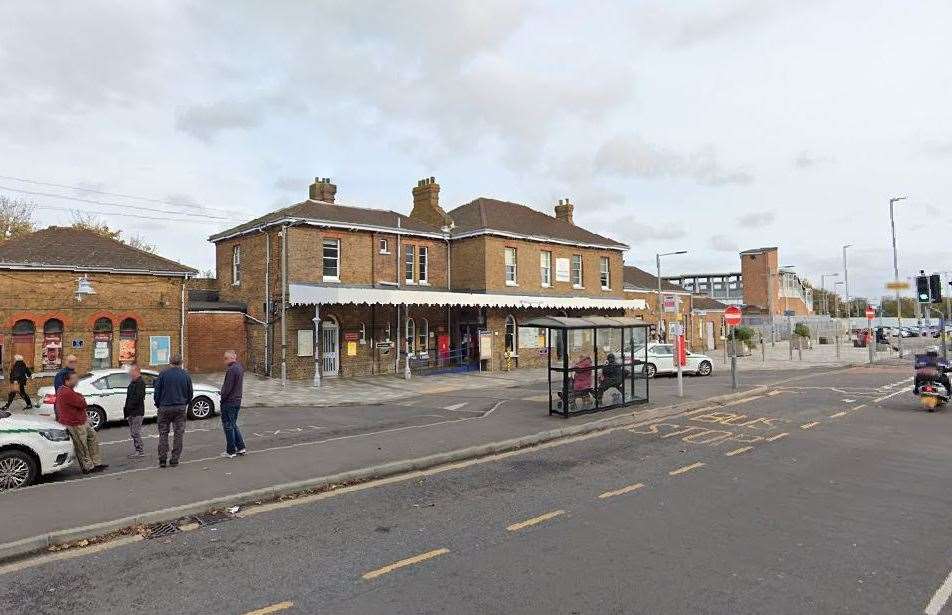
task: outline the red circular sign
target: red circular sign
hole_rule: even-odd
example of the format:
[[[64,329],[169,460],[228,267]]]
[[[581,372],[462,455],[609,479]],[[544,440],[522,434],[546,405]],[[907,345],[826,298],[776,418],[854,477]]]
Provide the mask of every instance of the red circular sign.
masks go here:
[[[740,324],[742,317],[742,313],[740,308],[736,306],[730,306],[725,309],[724,316],[725,323],[728,325],[733,326]]]
[[[866,318],[869,319],[873,319],[876,315],[876,311],[874,307],[870,306],[868,306],[865,311]]]

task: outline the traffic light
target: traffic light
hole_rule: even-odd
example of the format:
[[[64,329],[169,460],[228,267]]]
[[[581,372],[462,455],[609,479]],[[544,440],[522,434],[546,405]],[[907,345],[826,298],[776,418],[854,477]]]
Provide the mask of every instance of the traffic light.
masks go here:
[[[941,278],[939,274],[934,274],[929,277],[930,298],[932,303],[941,303],[942,301]]]
[[[930,281],[928,276],[924,275],[920,275],[916,277],[917,299],[920,304],[926,304],[931,303]]]

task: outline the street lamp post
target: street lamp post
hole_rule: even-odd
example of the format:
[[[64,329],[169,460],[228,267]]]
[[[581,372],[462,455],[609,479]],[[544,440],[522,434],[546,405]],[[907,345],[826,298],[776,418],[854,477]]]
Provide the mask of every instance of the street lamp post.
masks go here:
[[[661,288],[661,257],[664,256],[687,254],[687,250],[681,250],[665,253],[660,253],[656,254],[657,291],[658,326],[660,330],[661,317],[663,312]],[[676,338],[675,352],[673,357],[677,372],[678,396],[683,398],[683,378],[680,357],[680,347]],[[677,305],[677,298],[676,300],[677,317],[679,326],[684,326],[680,321],[680,306]],[[664,335],[667,335],[667,327]]]
[[[847,306],[847,319],[851,318],[851,308],[850,301],[851,301],[849,289],[847,258],[847,248],[852,247],[852,244],[847,244],[842,246],[843,260],[844,282],[845,291]]]
[[[825,313],[829,316],[830,315],[829,306],[828,295],[825,289],[825,277],[838,277],[838,273],[834,272],[834,273],[821,274],[821,290],[823,291],[824,299],[824,309]]]
[[[898,259],[897,255],[896,238],[894,216],[894,204],[907,198],[905,197],[893,197],[889,199],[890,222],[892,242],[894,269],[894,281],[899,283]],[[897,337],[898,356],[902,357],[902,353],[901,306],[901,291],[897,286],[896,291],[897,327],[898,334]]]

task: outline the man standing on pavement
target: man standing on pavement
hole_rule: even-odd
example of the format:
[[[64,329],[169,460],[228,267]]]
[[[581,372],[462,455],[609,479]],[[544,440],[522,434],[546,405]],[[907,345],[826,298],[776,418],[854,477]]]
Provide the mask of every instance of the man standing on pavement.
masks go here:
[[[75,448],[77,459],[81,469],[84,474],[100,472],[109,467],[102,463],[99,440],[95,430],[87,424],[86,403],[85,397],[73,390],[79,380],[78,374],[71,370],[67,374],[64,384],[56,394],[55,408],[58,421],[66,426]]]
[[[77,363],[77,357],[71,353],[65,358],[63,367],[59,370],[57,372],[54,377],[53,383],[54,395],[58,390],[64,384],[69,371],[76,371]]]
[[[157,408],[159,440],[158,448],[159,466],[164,468],[167,464],[172,467],[177,467],[182,452],[187,410],[193,396],[193,388],[190,376],[182,367],[182,356],[177,354],[170,358],[171,367],[163,371],[157,379],[154,388],[154,402]],[[169,436],[170,426],[175,434],[170,456],[169,454]]]
[[[144,415],[144,403],[146,392],[145,384],[138,365],[132,364],[129,371],[130,381],[128,387],[123,412],[128,423],[134,450],[127,456],[131,459],[140,459],[145,457],[141,435],[141,431]]]
[[[226,369],[224,380],[221,390],[221,419],[226,442],[226,450],[221,456],[233,459],[237,455],[246,455],[246,448],[237,422],[242,398],[244,368],[237,360],[236,351],[230,350],[224,353],[224,358]]]

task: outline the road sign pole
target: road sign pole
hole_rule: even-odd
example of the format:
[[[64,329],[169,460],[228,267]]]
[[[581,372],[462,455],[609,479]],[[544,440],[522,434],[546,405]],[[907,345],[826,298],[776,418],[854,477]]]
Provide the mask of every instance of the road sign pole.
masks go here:
[[[737,375],[737,365],[736,342],[736,334],[735,336],[736,326],[731,326],[731,355],[730,359],[731,367],[731,384],[732,390],[736,390],[738,388]]]
[[[869,348],[869,363],[872,364],[875,362],[876,336],[873,330],[872,319],[868,318],[867,320],[868,324],[868,331],[867,344]]]

